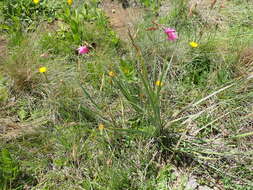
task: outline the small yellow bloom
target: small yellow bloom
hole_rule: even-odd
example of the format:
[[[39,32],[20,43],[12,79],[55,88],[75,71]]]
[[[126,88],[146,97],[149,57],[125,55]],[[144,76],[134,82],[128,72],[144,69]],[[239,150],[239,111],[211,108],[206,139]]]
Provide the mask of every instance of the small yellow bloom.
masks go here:
[[[105,126],[102,124],[99,124],[98,128],[101,132],[102,131],[105,129]]]
[[[40,0],[33,0],[34,4],[38,4]]]
[[[73,0],[67,0],[68,5],[72,6],[71,5],[73,4]]]
[[[126,74],[129,74],[130,73],[129,69],[126,68],[122,71]]]
[[[110,77],[114,77],[116,74],[112,71],[111,71],[108,73]]]
[[[198,47],[198,43],[197,43],[193,41],[188,44],[193,48],[194,48]]]
[[[162,86],[164,84],[160,81],[158,79],[155,83],[156,86]]]
[[[45,67],[40,67],[39,70],[40,73],[45,73],[47,70],[47,68]]]

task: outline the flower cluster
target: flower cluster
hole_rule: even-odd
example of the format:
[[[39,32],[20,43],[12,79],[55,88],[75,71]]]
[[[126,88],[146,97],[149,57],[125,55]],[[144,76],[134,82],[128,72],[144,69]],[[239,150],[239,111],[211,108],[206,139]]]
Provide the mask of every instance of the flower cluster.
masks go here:
[[[164,32],[167,36],[167,40],[172,41],[176,41],[178,39],[178,35],[175,29],[173,28],[163,28]],[[81,45],[80,47],[75,50],[78,52],[79,56],[80,55],[88,54],[90,51],[89,46],[85,45]],[[196,42],[193,41],[189,42],[189,46],[193,47],[191,48],[196,48],[200,45]],[[161,87],[163,86],[163,82],[159,80],[158,80],[154,83],[156,87]],[[114,71],[109,71],[108,73],[109,77],[113,78],[114,76],[115,78],[116,74]],[[43,67],[39,68],[39,70],[40,73],[44,73],[48,70],[47,69],[46,67]],[[72,6],[73,0],[67,0],[68,5]],[[40,0],[34,0],[32,1],[36,4],[38,4]],[[102,129],[103,127],[103,125],[99,125],[99,129]],[[154,28],[157,29],[159,28]]]

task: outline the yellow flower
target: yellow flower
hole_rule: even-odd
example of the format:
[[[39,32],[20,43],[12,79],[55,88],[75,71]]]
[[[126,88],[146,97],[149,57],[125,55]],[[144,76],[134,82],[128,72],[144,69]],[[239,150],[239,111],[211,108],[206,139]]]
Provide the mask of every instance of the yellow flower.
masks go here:
[[[164,84],[159,80],[158,79],[155,83],[156,86],[162,86]]]
[[[106,128],[105,127],[103,124],[99,124],[98,127],[99,130],[102,131]]]
[[[71,6],[73,2],[73,0],[67,0],[68,5],[70,5]]]
[[[45,67],[40,67],[39,70],[40,73],[45,73],[47,70],[47,68]]]
[[[130,73],[129,69],[126,68],[122,71],[126,74],[129,74]]]
[[[158,79],[155,83],[156,86],[162,86],[164,84],[160,81]]]
[[[110,77],[114,77],[116,74],[112,71],[111,71],[108,73]]]
[[[33,0],[34,4],[38,4],[40,0]]]
[[[198,43],[197,43],[193,41],[188,44],[193,48],[194,48],[198,47]]]

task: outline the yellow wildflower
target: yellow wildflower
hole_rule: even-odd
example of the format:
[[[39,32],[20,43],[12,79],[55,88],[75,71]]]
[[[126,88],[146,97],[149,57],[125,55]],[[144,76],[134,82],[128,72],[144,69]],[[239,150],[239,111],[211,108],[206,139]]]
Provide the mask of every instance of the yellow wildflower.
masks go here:
[[[45,73],[47,70],[47,68],[45,67],[40,67],[39,70],[40,73]]]
[[[33,0],[34,5],[35,4],[38,4],[40,0]]]
[[[130,73],[129,69],[126,68],[122,71],[126,74],[129,74]]]
[[[164,84],[159,80],[158,79],[155,83],[156,86],[162,86]]]
[[[102,131],[106,128],[105,127],[103,124],[99,124],[98,127],[99,130]]]
[[[112,71],[111,71],[108,73],[110,77],[114,77],[116,74]]]
[[[71,5],[73,4],[73,0],[67,0],[68,5],[72,6]]]
[[[194,48],[198,47],[198,43],[197,43],[193,41],[188,44],[193,48]]]

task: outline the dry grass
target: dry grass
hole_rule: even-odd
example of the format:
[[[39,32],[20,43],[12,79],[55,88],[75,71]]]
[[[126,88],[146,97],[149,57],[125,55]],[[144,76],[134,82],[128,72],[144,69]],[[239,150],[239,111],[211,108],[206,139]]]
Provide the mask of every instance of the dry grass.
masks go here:
[[[5,61],[3,69],[6,74],[10,77],[13,82],[12,87],[15,92],[23,92],[32,93],[34,89],[36,89],[38,85],[40,82],[41,78],[38,74],[39,62],[39,58],[34,50],[34,46],[31,41],[24,41],[22,45],[19,48],[15,49],[15,52],[11,52],[10,55]]]
[[[241,51],[239,55],[239,59],[237,67],[238,67],[237,69],[238,75],[247,75],[251,73],[252,71],[253,73],[253,47],[249,47],[245,48]]]

